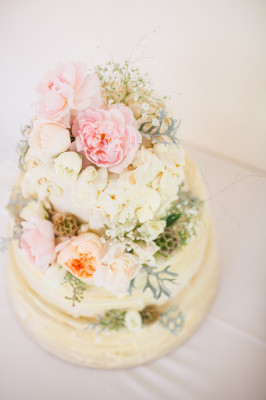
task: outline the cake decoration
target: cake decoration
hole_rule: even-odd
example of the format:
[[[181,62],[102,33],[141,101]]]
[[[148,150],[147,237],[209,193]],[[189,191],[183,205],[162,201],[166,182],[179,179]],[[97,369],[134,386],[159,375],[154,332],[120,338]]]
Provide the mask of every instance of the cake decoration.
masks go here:
[[[173,336],[181,342],[200,317],[200,311],[195,314],[191,310],[189,286],[193,287],[199,298],[201,281],[207,288],[208,279],[215,279],[215,253],[212,247],[212,231],[198,172],[186,155],[180,144],[180,120],[176,120],[169,108],[167,96],[158,96],[152,88],[148,75],[142,75],[137,67],[128,61],[121,63],[110,61],[90,69],[84,63],[76,62],[59,63],[54,70],[48,72],[37,86],[38,97],[33,106],[34,110],[32,121],[22,129],[23,138],[18,145],[20,175],[14,187],[8,207],[11,216],[10,237],[2,239],[1,248],[11,245],[10,287],[18,309],[23,307],[32,332],[31,318],[38,319],[44,333],[33,333],[37,340],[50,344],[54,352],[60,351],[66,359],[86,365],[104,367],[105,361],[111,367],[139,364],[155,357],[155,353],[174,345]],[[123,351],[128,335],[136,342],[138,334],[156,338],[156,332],[166,338],[161,350],[148,350],[149,344],[138,360],[127,349]],[[64,343],[67,335],[80,337],[79,345],[72,343],[69,348]],[[86,347],[88,354],[83,357],[81,343],[88,337],[92,346]],[[197,302],[203,306],[209,303],[212,294],[207,290],[206,301]],[[57,331],[56,336],[46,330],[48,322]]]

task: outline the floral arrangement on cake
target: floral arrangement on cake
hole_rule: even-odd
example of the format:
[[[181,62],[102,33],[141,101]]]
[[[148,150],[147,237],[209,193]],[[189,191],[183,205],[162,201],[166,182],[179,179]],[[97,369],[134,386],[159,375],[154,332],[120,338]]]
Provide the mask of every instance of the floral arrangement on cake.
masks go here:
[[[41,80],[37,86],[38,98],[34,106],[35,113],[31,123],[22,129],[23,139],[19,146],[19,160],[22,171],[19,191],[14,191],[8,207],[15,220],[12,239],[17,239],[31,262],[45,274],[48,269],[63,269],[66,275],[62,284],[70,284],[73,290],[72,302],[81,301],[84,293],[92,285],[103,288],[118,296],[130,294],[138,277],[146,274],[147,280],[144,290],[151,290],[156,300],[162,295],[171,296],[166,283],[174,283],[177,275],[170,271],[169,266],[157,272],[158,260],[179,250],[196,236],[198,227],[201,201],[185,189],[184,174],[185,154],[179,143],[178,129],[180,122],[173,118],[167,106],[167,96],[160,97],[155,94],[146,75],[142,76],[138,68],[126,61],[122,64],[111,61],[90,70],[84,63],[75,62],[61,63]],[[126,324],[130,317],[115,315],[115,309],[98,322],[104,327],[108,322],[113,325],[113,316],[118,324]],[[142,321],[153,321],[157,319],[156,309],[142,314]]]

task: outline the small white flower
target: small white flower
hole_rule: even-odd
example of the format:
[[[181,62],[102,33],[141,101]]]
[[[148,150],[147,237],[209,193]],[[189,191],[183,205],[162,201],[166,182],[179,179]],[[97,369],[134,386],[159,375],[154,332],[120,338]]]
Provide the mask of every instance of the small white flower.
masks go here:
[[[154,118],[152,121],[152,125],[155,126],[159,126],[159,124],[160,122],[158,118]]]
[[[134,101],[138,101],[139,97],[138,95],[136,96],[134,96]]]
[[[136,311],[132,310],[130,311],[128,311],[125,315],[125,321],[124,319],[125,325],[130,332],[136,332],[140,330],[142,325],[142,319],[140,313]]]
[[[70,151],[60,154],[55,161],[55,169],[56,173],[60,178],[64,179],[75,179],[80,171],[82,167],[82,159],[81,157],[78,153]]]
[[[145,111],[149,110],[149,104],[145,102],[143,104],[142,102],[141,108]]]
[[[141,116],[142,120],[144,120],[144,122],[147,118],[147,114],[145,113],[144,112]]]

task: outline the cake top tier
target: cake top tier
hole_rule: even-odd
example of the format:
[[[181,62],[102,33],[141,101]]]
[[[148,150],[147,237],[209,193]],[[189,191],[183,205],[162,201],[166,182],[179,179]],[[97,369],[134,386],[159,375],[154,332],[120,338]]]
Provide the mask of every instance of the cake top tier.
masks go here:
[[[116,295],[126,293],[131,282],[140,274],[144,267],[156,268],[159,255],[167,256],[193,238],[196,232],[200,201],[184,190],[184,152],[179,143],[178,132],[179,122],[173,118],[167,107],[166,97],[158,97],[153,90],[146,75],[142,76],[138,69],[126,62],[121,64],[110,61],[104,66],[99,65],[90,70],[84,63],[69,62],[59,64],[53,71],[49,71],[37,86],[38,98],[34,106],[35,114],[30,124],[22,129],[25,139],[20,147],[20,166],[23,171],[20,184],[21,198],[19,211],[14,212],[14,198],[10,207],[15,215],[15,229],[20,231],[20,243],[36,267],[44,271],[51,265],[63,268],[74,277],[84,282],[108,289]]]

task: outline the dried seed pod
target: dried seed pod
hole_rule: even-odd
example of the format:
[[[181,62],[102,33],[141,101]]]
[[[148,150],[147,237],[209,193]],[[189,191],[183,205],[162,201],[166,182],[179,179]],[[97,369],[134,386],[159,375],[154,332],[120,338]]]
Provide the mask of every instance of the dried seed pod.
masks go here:
[[[155,242],[160,248],[159,253],[164,256],[167,257],[175,250],[178,248],[179,241],[177,233],[172,229],[170,228],[166,228],[157,238]]]
[[[69,213],[59,213],[54,215],[53,220],[55,235],[56,235],[60,237],[73,236],[77,233],[79,225],[76,217],[73,215]]]
[[[151,305],[147,306],[141,311],[141,315],[143,324],[147,325],[151,324],[155,322],[159,319],[160,315],[158,308],[154,305]]]

